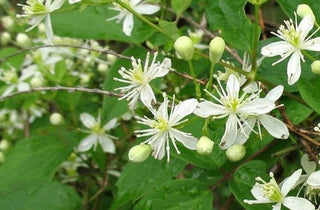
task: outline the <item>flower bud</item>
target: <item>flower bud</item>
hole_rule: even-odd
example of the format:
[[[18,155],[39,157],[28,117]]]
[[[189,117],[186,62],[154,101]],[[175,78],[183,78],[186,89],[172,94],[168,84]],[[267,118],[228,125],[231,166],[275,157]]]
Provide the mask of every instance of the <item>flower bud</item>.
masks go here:
[[[2,17],[1,21],[4,28],[8,31],[12,31],[14,28],[14,20],[9,16],[5,16],[3,17]]]
[[[40,23],[38,26],[38,32],[42,34],[44,34],[46,29],[45,27],[46,27],[44,23]]]
[[[17,45],[23,48],[27,48],[31,46],[32,43],[31,42],[30,38],[28,37],[29,36],[23,33],[18,33],[16,37],[16,39]]]
[[[236,162],[241,160],[245,155],[246,154],[246,150],[244,146],[240,145],[232,145],[234,146],[229,147],[226,152],[226,155],[229,160],[233,162]]]
[[[4,151],[8,150],[8,149],[10,145],[9,141],[5,139],[2,139],[0,143],[0,150]]]
[[[194,52],[194,48],[192,40],[189,37],[185,36],[181,36],[175,41],[174,46],[175,49],[179,56],[181,56],[183,60],[189,61],[193,58]]]
[[[31,86],[34,87],[39,87],[43,86],[44,82],[43,78],[39,77],[33,77],[30,82]]]
[[[80,83],[83,85],[85,85],[89,83],[91,78],[91,75],[87,74],[81,74],[80,77]]]
[[[97,67],[98,72],[102,74],[106,74],[107,73],[109,69],[108,65],[107,65],[103,63],[99,63]]]
[[[5,156],[3,152],[1,150],[0,153],[0,163],[4,163],[5,161]]]
[[[11,38],[11,37],[10,33],[6,32],[2,32],[4,33],[1,33],[1,35],[0,39],[1,45],[5,46],[6,45],[10,42]]]
[[[117,60],[117,56],[111,54],[107,54],[107,60],[112,64]]]
[[[313,12],[311,8],[306,4],[299,4],[297,8],[297,12],[298,16],[302,18],[308,15],[310,15],[315,19],[314,13]]]
[[[317,61],[314,61],[311,65],[312,72],[315,74],[320,74],[320,60],[315,60]]]
[[[209,53],[210,61],[214,64],[218,63],[220,60],[224,52],[225,46],[225,42],[221,37],[217,37],[213,39],[212,39],[209,45]]]
[[[64,123],[64,119],[62,115],[59,113],[52,113],[50,117],[50,123],[53,125],[62,125]]]
[[[207,137],[206,136],[202,136],[197,143],[196,148],[197,152],[202,155],[206,155],[211,153],[213,149],[214,142]]]
[[[142,162],[147,159],[150,154],[152,150],[151,146],[147,144],[140,144],[133,147],[129,150],[129,152],[128,156],[130,161],[136,163]]]

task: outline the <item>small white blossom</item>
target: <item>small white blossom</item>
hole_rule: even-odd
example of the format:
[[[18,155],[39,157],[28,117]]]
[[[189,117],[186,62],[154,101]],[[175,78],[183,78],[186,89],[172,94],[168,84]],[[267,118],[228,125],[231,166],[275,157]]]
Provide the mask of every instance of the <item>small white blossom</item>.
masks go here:
[[[245,136],[244,125],[248,124],[246,121],[247,116],[255,116],[265,114],[269,112],[274,109],[275,105],[272,101],[262,98],[258,98],[258,94],[253,94],[246,98],[246,93],[240,96],[239,97],[240,89],[240,80],[233,74],[229,76],[229,78],[226,87],[226,92],[223,88],[219,80],[218,81],[221,91],[216,88],[217,93],[220,95],[220,99],[208,92],[218,103],[217,104],[209,101],[204,100],[200,102],[197,108],[194,113],[199,116],[205,118],[212,116],[215,118],[223,118],[228,117],[226,124],[225,132],[221,140],[220,145],[221,149],[226,149],[233,145],[238,144],[238,127]]]
[[[115,145],[113,141],[112,140],[117,138],[111,135],[106,133],[117,126],[117,119],[113,119],[111,120],[106,124],[102,127],[101,128],[100,115],[98,116],[97,121],[94,117],[87,113],[83,113],[80,115],[80,119],[84,126],[90,129],[90,131],[82,131],[91,134],[86,137],[82,139],[77,149],[81,152],[87,151],[93,146],[95,150],[98,143],[100,144],[104,152],[115,153]]]
[[[164,94],[164,101],[156,111],[153,107],[149,107],[155,119],[151,119],[145,116],[142,118],[137,116],[138,123],[146,125],[150,127],[149,129],[139,130],[135,132],[138,133],[137,137],[152,136],[144,142],[150,144],[153,150],[152,155],[157,159],[162,159],[167,152],[167,160],[169,163],[170,155],[170,145],[169,141],[170,139],[176,150],[179,155],[180,153],[175,142],[178,141],[186,147],[191,150],[196,150],[197,138],[193,137],[190,133],[186,133],[178,130],[176,127],[182,123],[187,121],[187,119],[183,120],[182,119],[194,111],[198,103],[196,99],[191,99],[180,102],[176,107],[173,101],[171,109],[170,114],[168,114],[169,101]]]
[[[124,19],[123,23],[123,27],[122,29],[124,33],[128,36],[130,36],[133,28],[134,23],[133,14],[121,6],[116,3],[114,3],[114,7],[109,8],[116,11],[119,11],[119,14],[114,17],[108,19],[108,21],[116,19],[117,24],[118,23]],[[139,14],[150,15],[155,13],[160,10],[160,7],[156,5],[148,4],[141,0],[122,0],[122,2],[126,4]]]
[[[43,19],[45,19],[46,32],[47,38],[50,44],[52,43],[53,35],[53,31],[51,22],[50,13],[60,8],[63,4],[65,0],[27,0],[25,5],[23,4],[18,4],[18,6],[22,6],[23,12],[24,10],[24,14],[21,15],[17,15],[17,17],[30,17],[29,24],[32,26],[25,31],[29,31],[38,26]]]
[[[312,39],[311,38],[315,32],[308,37],[307,36],[312,29],[314,25],[314,17],[310,15],[306,15],[298,25],[297,22],[297,17],[295,17],[295,24],[291,19],[288,21],[284,21],[285,25],[280,26],[279,30],[273,34],[283,40],[269,44],[261,49],[261,54],[265,56],[270,57],[280,55],[281,59],[272,64],[274,65],[282,61],[291,55],[287,66],[288,84],[291,85],[297,82],[300,77],[301,73],[301,59],[304,63],[304,57],[302,53],[302,50],[320,51],[320,37]]]
[[[256,200],[249,200],[245,199],[244,202],[250,204],[252,204],[277,203],[273,206],[272,210],[280,210],[282,204],[291,210],[314,210],[315,208],[311,202],[306,199],[298,197],[291,196],[287,196],[289,191],[293,189],[301,174],[303,170],[299,169],[300,170],[295,171],[291,176],[284,180],[284,182],[279,186],[275,180],[272,171],[270,174],[271,178],[269,182],[265,182],[262,178],[258,177],[256,178],[256,182],[251,191],[252,195],[254,196]]]
[[[4,82],[8,85],[7,89],[3,92],[2,96],[6,96],[10,94],[15,90],[21,91],[25,91],[30,89],[30,85],[24,80],[26,79],[21,76],[19,78],[17,70],[14,67],[10,66],[10,70],[8,70],[0,69],[0,80]]]
[[[119,90],[126,93],[123,97],[119,98],[119,100],[126,99],[131,102],[129,104],[130,109],[134,109],[136,105],[138,100],[140,99],[142,103],[146,106],[151,106],[151,103],[156,101],[154,94],[150,85],[149,84],[152,80],[156,78],[165,76],[169,71],[171,67],[171,60],[167,58],[164,59],[162,63],[156,61],[157,53],[155,53],[152,61],[149,66],[149,60],[150,55],[148,52],[145,63],[143,68],[140,59],[136,60],[136,59],[132,57],[132,65],[133,69],[128,70],[123,67],[117,72],[121,75],[123,79],[115,78],[114,79],[121,82],[128,84],[128,86],[117,88],[114,90]]]

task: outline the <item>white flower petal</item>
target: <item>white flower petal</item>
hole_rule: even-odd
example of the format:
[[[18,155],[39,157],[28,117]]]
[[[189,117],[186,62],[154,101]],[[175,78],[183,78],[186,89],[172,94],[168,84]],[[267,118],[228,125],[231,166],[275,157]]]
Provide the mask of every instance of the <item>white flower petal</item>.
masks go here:
[[[117,125],[117,119],[115,118],[111,120],[102,128],[107,131],[108,131],[116,127]]]
[[[270,203],[275,202],[268,199],[264,196],[265,194],[265,192],[263,188],[260,183],[255,183],[255,184],[251,190],[252,195],[253,195],[256,200],[261,202],[262,203]]]
[[[312,173],[309,177],[306,182],[307,184],[312,186],[315,187],[320,187],[320,169],[319,171]]]
[[[15,85],[11,85],[3,92],[2,96],[6,96],[12,93],[16,87]]]
[[[52,4],[50,6],[50,12],[52,12],[60,8],[63,4],[65,0],[54,0]],[[73,2],[74,3],[82,0],[75,0],[77,1]],[[70,0],[69,1],[70,3]]]
[[[170,131],[169,131],[176,140],[180,142],[187,148],[191,150],[196,150],[197,138],[196,138],[192,136],[187,134],[187,133],[180,131],[176,129],[170,129]]]
[[[251,115],[258,115],[267,113],[271,111],[275,108],[275,104],[271,101],[266,99],[260,98],[252,101],[247,104],[246,104],[239,108],[239,113],[243,113]]]
[[[146,4],[141,4],[137,6],[133,9],[140,14],[144,14],[149,15],[153,14],[160,10],[160,7],[156,5]]]
[[[281,203],[278,203],[272,206],[272,210],[281,210]]]
[[[53,36],[53,31],[51,21],[50,15],[47,15],[46,19],[45,20],[45,29],[47,37],[48,43],[48,44],[52,44]]]
[[[273,89],[269,91],[265,98],[274,102],[278,100],[282,95],[284,88],[282,85],[279,85],[273,88]]]
[[[297,51],[293,53],[290,58],[287,66],[288,84],[291,85],[292,85],[297,82],[300,77],[301,73],[301,71],[300,56],[299,51]]]
[[[307,174],[310,174],[315,171],[316,167],[316,163],[314,161],[310,161],[308,155],[306,154],[304,154],[301,159],[301,163],[302,167]]]
[[[68,0],[69,4],[73,4],[81,1],[82,0]]]
[[[198,101],[195,99],[189,99],[184,101],[179,103],[179,104],[175,106],[173,111],[169,119],[169,120],[173,125],[179,122],[181,119],[190,114],[194,111],[198,104]]]
[[[20,82],[17,86],[17,89],[20,91],[26,91],[30,89],[30,85],[29,84],[24,82]]]
[[[234,114],[230,114],[226,123],[225,133],[224,134],[221,140],[220,144],[220,148],[223,149],[227,149],[231,146],[233,145],[237,138],[237,120],[238,120],[236,115]]]
[[[83,123],[85,127],[90,128],[91,128],[97,124],[97,123],[94,117],[91,115],[87,113],[83,113],[80,115],[80,119],[82,123]]]
[[[249,137],[249,136],[253,129],[256,122],[256,118],[254,117],[250,117],[252,118],[245,119],[246,123],[243,124],[243,130],[242,130],[239,128],[237,132],[237,138],[234,144],[238,145],[242,145],[246,142]]]
[[[289,196],[284,199],[283,204],[285,206],[291,210],[315,210],[315,208],[313,204],[311,202],[304,198],[298,197]]]
[[[261,49],[261,54],[268,57],[271,57],[279,55],[283,55],[289,52],[294,50],[294,47],[292,45],[285,41],[279,41],[270,44],[266,46]]]
[[[81,141],[78,146],[78,150],[81,152],[88,151],[91,147],[97,143],[97,136],[93,134],[92,134],[88,136],[81,140]]]
[[[105,135],[98,135],[98,139],[101,146],[104,152],[106,152],[114,154],[115,152],[115,145],[113,141]]]
[[[286,196],[291,189],[293,188],[300,177],[301,173],[302,173],[302,169],[298,169],[300,170],[295,171],[291,176],[284,180],[284,182],[282,184],[281,188],[281,192],[283,196]]]
[[[237,77],[233,74],[231,74],[228,79],[226,89],[228,96],[232,98],[238,98],[240,87],[240,82]]]
[[[130,36],[133,28],[134,21],[133,19],[133,15],[130,13],[126,15],[124,19],[123,25],[123,29],[122,29],[124,33],[128,36]]]
[[[168,137],[167,136],[167,132],[161,132],[156,134],[152,137],[150,137],[154,140],[150,143],[153,150],[152,156],[157,159],[160,160],[164,157],[166,152],[165,149],[166,142]],[[167,155],[169,155],[168,153]]]
[[[145,106],[150,107],[152,102],[156,102],[156,98],[155,97],[152,89],[149,84],[146,84],[141,90],[140,95],[140,99]]]
[[[306,15],[301,21],[298,26],[297,31],[300,32],[300,40],[305,40],[306,37],[309,32],[310,32],[314,25],[314,17],[310,15]]]
[[[258,118],[262,124],[271,135],[276,138],[281,139],[287,139],[289,136],[289,131],[286,125],[281,121],[269,115],[264,114],[259,116],[258,117]]]
[[[320,51],[320,37],[316,37],[316,38],[308,40],[307,42],[303,43],[302,49],[314,51]]]
[[[228,113],[228,111],[224,106],[212,103],[213,102],[207,101],[206,100],[204,101],[199,103],[197,107],[193,113],[201,117],[206,118],[206,117],[220,115]]]

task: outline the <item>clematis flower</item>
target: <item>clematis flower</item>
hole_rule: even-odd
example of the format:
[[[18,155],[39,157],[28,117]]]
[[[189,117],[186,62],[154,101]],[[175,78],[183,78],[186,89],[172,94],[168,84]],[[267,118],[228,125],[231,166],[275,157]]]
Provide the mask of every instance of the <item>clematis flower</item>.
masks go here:
[[[26,5],[22,4],[17,4],[17,5],[22,7],[24,14],[21,15],[17,15],[18,18],[23,17],[30,17],[29,24],[32,26],[25,31],[29,31],[38,26],[43,19],[45,19],[46,33],[48,41],[52,44],[53,35],[53,31],[51,22],[50,13],[58,9],[63,5],[64,1],[64,0],[52,0],[26,0]],[[44,2],[45,1],[45,5]]]
[[[295,17],[295,24],[291,19],[288,21],[284,21],[285,25],[280,26],[279,30],[273,34],[283,40],[269,44],[261,49],[261,54],[265,56],[270,57],[280,55],[281,59],[272,64],[274,65],[282,61],[291,56],[287,66],[288,84],[292,85],[297,82],[300,77],[301,73],[301,61],[299,60],[305,61],[302,52],[302,50],[320,51],[320,37],[312,39],[311,38],[316,31],[307,37],[308,33],[310,32],[314,25],[314,17],[310,15],[306,15],[298,25],[297,22],[297,17]]]
[[[252,204],[277,203],[273,206],[272,210],[280,210],[282,204],[291,210],[314,210],[315,208],[311,202],[304,198],[291,196],[287,196],[289,192],[293,189],[300,176],[302,172],[302,168],[296,171],[281,184],[281,189],[275,180],[272,171],[270,174],[271,178],[269,182],[265,182],[262,178],[258,177],[256,178],[256,182],[251,191],[252,195],[257,199],[255,200],[249,200],[245,199],[244,202],[250,204]]]
[[[219,80],[218,81],[221,91],[216,88],[217,93],[220,95],[220,99],[208,92],[218,103],[214,103],[209,101],[204,100],[200,102],[197,108],[194,113],[199,116],[205,118],[212,116],[217,119],[222,118],[228,117],[224,134],[221,140],[220,145],[221,149],[226,149],[233,145],[237,143],[238,133],[238,127],[245,136],[246,134],[242,125],[243,124],[247,124],[246,119],[247,116],[255,116],[267,113],[274,109],[275,105],[272,101],[262,98],[258,98],[258,94],[253,94],[246,98],[246,93],[240,96],[239,97],[240,89],[240,80],[233,74],[229,76],[226,87],[226,92],[223,88]]]
[[[181,102],[176,106],[173,101],[172,104],[170,114],[168,114],[169,101],[164,93],[164,101],[156,111],[153,107],[149,107],[149,109],[152,113],[155,119],[151,119],[145,116],[142,118],[137,116],[138,123],[146,125],[150,127],[149,129],[140,130],[136,131],[137,137],[152,136],[144,142],[150,144],[153,150],[152,155],[157,159],[162,159],[167,152],[167,160],[169,163],[170,157],[170,140],[179,155],[180,153],[175,142],[178,141],[186,147],[191,150],[196,150],[197,138],[193,137],[190,133],[186,133],[178,130],[176,127],[187,121],[187,119],[183,120],[182,119],[194,111],[198,103],[196,99],[189,99],[185,101]]]
[[[79,143],[78,150],[81,152],[87,151],[93,146],[95,150],[98,143],[100,144],[104,152],[115,153],[115,145],[112,140],[117,138],[111,135],[106,133],[117,126],[117,119],[113,119],[111,120],[106,124],[102,127],[101,128],[100,115],[98,116],[97,120],[91,115],[87,113],[83,113],[80,115],[80,119],[84,126],[90,129],[89,131],[82,131],[89,134],[88,136],[81,140],[80,145]]]
[[[156,101],[154,94],[150,85],[149,84],[152,80],[156,78],[165,76],[169,71],[171,67],[171,60],[167,58],[164,59],[162,63],[155,61],[158,53],[155,53],[152,61],[149,66],[149,61],[150,53],[147,53],[145,64],[142,70],[141,59],[136,60],[136,59],[132,57],[132,63],[133,69],[128,70],[123,67],[117,72],[121,75],[123,79],[115,78],[113,79],[130,85],[114,89],[119,90],[127,93],[122,97],[118,100],[126,99],[131,102],[129,104],[130,109],[134,109],[139,98],[145,106],[150,107],[152,102],[152,101]]]
[[[8,70],[0,69],[0,80],[4,82],[8,85],[7,89],[3,92],[2,96],[6,96],[10,94],[15,90],[21,91],[25,91],[30,89],[30,85],[24,80],[27,79],[22,76],[19,77],[18,74],[17,70],[14,67],[10,66],[10,70]]]
[[[108,21],[112,20],[116,20],[117,24],[118,23],[124,19],[123,23],[123,27],[122,29],[124,33],[128,36],[130,36],[133,28],[134,23],[133,14],[121,6],[116,3],[114,3],[114,7],[110,7],[110,9],[117,11],[119,11],[119,14],[114,17],[108,19]],[[122,2],[123,2],[129,6],[135,11],[140,14],[150,15],[155,13],[160,10],[160,7],[156,5],[148,4],[141,0],[122,0]]]

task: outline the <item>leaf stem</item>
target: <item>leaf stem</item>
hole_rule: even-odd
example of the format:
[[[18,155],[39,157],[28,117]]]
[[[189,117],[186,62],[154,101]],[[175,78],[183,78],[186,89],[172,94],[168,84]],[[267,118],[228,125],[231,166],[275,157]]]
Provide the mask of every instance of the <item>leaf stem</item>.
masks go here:
[[[195,73],[192,61],[190,60],[191,61],[187,61],[189,66],[190,72],[193,79],[194,84],[196,92],[197,99],[199,100],[201,97],[200,85],[197,83],[197,79]]]
[[[206,84],[206,88],[209,92],[211,89],[213,78],[213,76],[215,64],[211,63],[211,65],[209,79],[208,83]]]

